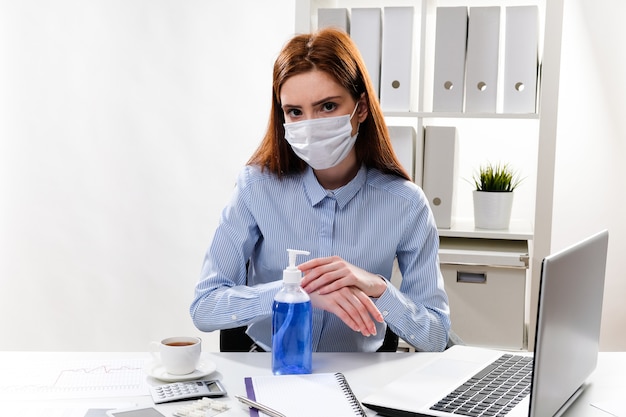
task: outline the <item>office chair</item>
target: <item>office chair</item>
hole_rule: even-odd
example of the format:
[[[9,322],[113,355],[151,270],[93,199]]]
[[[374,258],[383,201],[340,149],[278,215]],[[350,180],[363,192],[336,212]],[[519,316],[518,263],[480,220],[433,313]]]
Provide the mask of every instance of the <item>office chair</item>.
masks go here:
[[[245,332],[246,326],[220,330],[220,352],[249,352],[254,342]],[[388,326],[383,343],[377,352],[396,352],[399,344],[399,338]],[[455,332],[451,330],[449,336],[446,348],[447,349],[455,345],[465,345],[463,341]]]
[[[249,352],[254,342],[245,332],[247,328],[246,326],[220,330],[220,336],[219,340],[220,344],[220,352]]]
[[[220,330],[220,352],[249,352],[253,344],[252,339],[245,333],[246,326]],[[377,351],[380,352],[395,352],[398,346],[399,338],[387,326],[387,329],[383,343]]]

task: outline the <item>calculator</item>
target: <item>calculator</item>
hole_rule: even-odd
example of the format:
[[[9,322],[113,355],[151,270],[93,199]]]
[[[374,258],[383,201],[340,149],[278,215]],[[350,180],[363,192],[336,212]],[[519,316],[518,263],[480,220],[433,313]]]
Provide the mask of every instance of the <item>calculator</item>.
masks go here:
[[[170,383],[168,384],[150,387],[150,392],[155,404],[177,401],[190,400],[205,397],[219,397],[227,394],[226,390],[219,380],[204,380],[200,381],[190,381]]]

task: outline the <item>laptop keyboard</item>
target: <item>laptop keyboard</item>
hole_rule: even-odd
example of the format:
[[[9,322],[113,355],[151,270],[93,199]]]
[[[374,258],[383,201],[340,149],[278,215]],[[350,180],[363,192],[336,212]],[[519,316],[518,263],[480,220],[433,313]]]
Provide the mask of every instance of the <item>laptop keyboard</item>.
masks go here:
[[[475,417],[480,416],[504,416],[530,393],[533,358],[526,356],[505,354],[493,362],[437,403],[430,409],[459,415]]]

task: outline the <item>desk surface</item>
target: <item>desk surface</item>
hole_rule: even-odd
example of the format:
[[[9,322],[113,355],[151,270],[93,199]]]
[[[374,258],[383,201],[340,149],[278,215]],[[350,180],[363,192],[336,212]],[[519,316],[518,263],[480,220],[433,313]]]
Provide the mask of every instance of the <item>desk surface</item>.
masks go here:
[[[101,408],[107,404],[114,406],[137,404],[148,406],[153,404],[149,394],[134,393],[129,396],[122,394],[86,397],[79,392],[74,396],[36,401],[38,389],[45,393],[46,383],[40,369],[51,364],[76,366],[78,362],[103,364],[90,370],[101,369],[103,374],[107,372],[106,363],[113,361],[131,361],[148,364],[152,359],[149,353],[95,352],[50,353],[38,352],[0,352],[0,371],[3,377],[0,383],[0,410],[4,411],[8,407],[25,403],[22,394],[28,394],[29,390],[36,393],[28,396],[30,406],[39,408],[56,403],[71,404],[85,408]],[[433,353],[314,353],[314,372],[343,372],[358,398],[363,398],[404,372],[432,358]],[[587,388],[565,415],[572,417],[606,417],[610,415],[591,405],[618,401],[626,390],[626,383],[623,376],[626,372],[626,352],[602,352],[599,357],[598,367],[591,377]],[[203,360],[213,361],[218,369],[207,377],[221,379],[229,393],[228,403],[232,408],[218,417],[249,417],[247,409],[234,399],[233,395],[245,395],[243,377],[254,375],[271,375],[271,357],[269,353],[204,353]],[[157,409],[169,417],[182,403],[158,405]],[[141,379],[149,385],[159,385],[159,381],[146,376],[141,370]],[[17,376],[28,377],[26,382],[16,381]],[[86,369],[80,368],[71,370],[85,373]],[[74,416],[69,412],[58,416]],[[368,416],[377,415],[368,409]]]

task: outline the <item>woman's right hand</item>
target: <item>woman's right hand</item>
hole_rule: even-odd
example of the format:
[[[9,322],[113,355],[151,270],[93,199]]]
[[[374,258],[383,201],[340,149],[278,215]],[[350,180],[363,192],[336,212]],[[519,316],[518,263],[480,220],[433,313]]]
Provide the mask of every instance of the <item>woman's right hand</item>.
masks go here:
[[[382,323],[384,320],[382,315],[371,299],[359,288],[350,286],[351,287],[343,287],[327,294],[320,294],[316,292],[309,293],[313,307],[319,308],[332,313],[339,317],[345,324],[355,331],[359,331],[365,336],[376,335],[376,328],[374,320]]]

